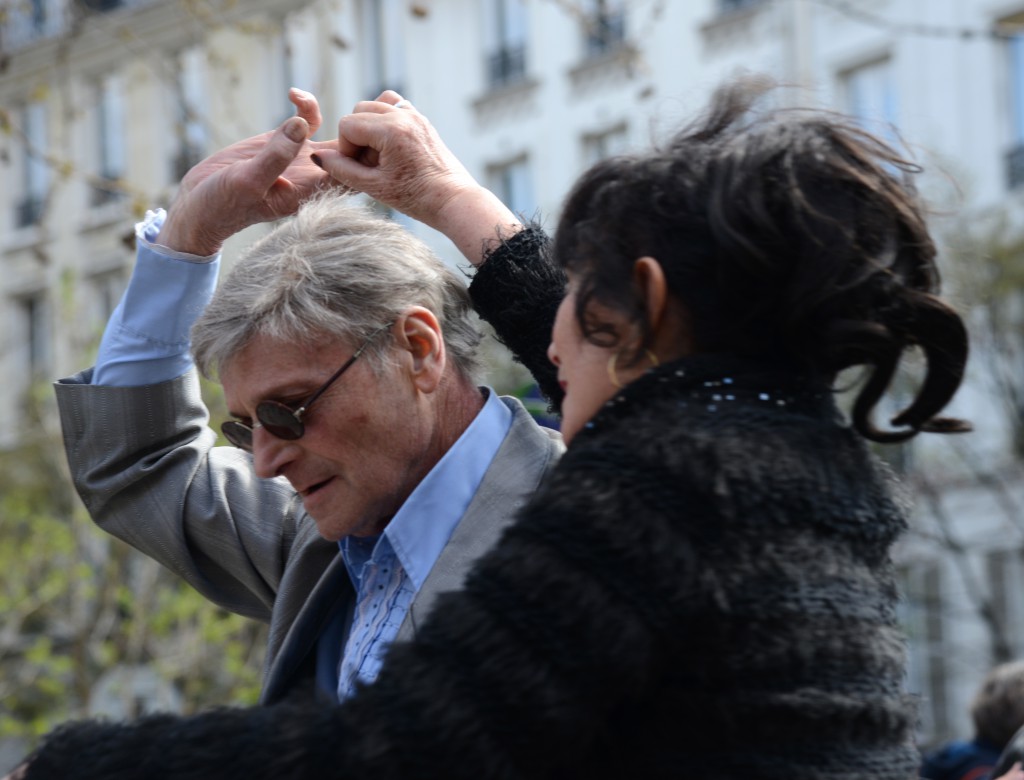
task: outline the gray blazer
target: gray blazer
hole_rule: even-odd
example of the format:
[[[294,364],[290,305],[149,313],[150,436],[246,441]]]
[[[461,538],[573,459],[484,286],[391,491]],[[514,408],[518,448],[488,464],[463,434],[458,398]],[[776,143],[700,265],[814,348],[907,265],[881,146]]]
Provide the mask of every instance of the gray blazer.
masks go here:
[[[91,369],[55,384],[66,451],[74,484],[96,524],[176,572],[208,598],[226,609],[270,623],[262,702],[274,702],[311,677],[316,639],[340,610],[349,610],[354,594],[336,544],[323,539],[286,479],[261,480],[253,474],[249,455],[232,447],[213,447],[217,435],[209,428],[195,372],[162,384],[127,388],[90,385]],[[564,449],[558,433],[539,427],[516,399],[502,398],[513,413],[512,426],[461,521],[412,604],[399,633],[399,640],[412,637],[440,593],[459,588],[473,561],[491,547]]]

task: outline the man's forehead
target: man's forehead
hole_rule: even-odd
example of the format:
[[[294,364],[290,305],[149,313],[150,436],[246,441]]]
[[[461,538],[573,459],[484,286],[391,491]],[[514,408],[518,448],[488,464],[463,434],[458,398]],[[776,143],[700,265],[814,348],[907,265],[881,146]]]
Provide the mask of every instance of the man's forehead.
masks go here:
[[[283,397],[306,391],[311,384],[318,384],[323,381],[325,372],[333,372],[351,353],[351,347],[339,339],[319,339],[307,342],[294,342],[257,335],[220,368],[219,376],[229,407],[242,407],[250,400],[257,402],[265,398]]]

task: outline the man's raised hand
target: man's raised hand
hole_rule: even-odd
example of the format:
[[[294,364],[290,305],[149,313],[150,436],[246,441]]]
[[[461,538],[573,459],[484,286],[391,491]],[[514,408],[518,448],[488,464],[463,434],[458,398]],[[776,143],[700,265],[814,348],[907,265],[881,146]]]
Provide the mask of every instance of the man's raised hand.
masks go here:
[[[251,225],[294,214],[302,201],[309,197],[321,186],[337,185],[310,160],[310,155],[323,148],[336,149],[336,142],[314,142],[309,140],[323,122],[317,99],[312,94],[293,88],[288,94],[298,113],[276,129],[238,142],[209,156],[190,170],[182,180],[178,195],[157,238],[157,242],[174,250],[204,256],[215,254],[229,237]]]

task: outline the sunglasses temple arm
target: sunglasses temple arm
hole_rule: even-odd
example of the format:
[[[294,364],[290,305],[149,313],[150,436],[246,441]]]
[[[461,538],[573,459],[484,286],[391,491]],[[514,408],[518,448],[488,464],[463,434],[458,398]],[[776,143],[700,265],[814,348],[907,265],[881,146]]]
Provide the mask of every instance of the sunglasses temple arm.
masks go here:
[[[300,420],[307,409],[355,362],[362,350],[359,350],[334,373],[320,389],[315,392],[310,398],[305,401],[301,407],[294,412],[295,417]]]
[[[301,421],[302,417],[309,406],[327,390],[360,356],[364,352],[375,337],[384,330],[394,325],[393,321],[382,326],[373,332],[370,336],[342,366],[331,376],[323,386],[308,399],[294,413],[297,420]]]

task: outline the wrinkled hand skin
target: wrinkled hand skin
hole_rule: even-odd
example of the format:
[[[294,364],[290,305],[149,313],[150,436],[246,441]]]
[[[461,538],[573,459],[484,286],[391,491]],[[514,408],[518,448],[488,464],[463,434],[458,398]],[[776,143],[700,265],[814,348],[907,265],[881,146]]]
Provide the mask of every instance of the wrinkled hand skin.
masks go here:
[[[359,191],[447,235],[475,265],[482,261],[481,248],[484,240],[514,233],[521,228],[520,220],[492,193],[478,183],[444,143],[429,120],[395,92],[387,90],[375,100],[357,103],[352,113],[341,118],[338,125],[337,149],[318,154],[325,168],[337,182]]]
[[[310,160],[310,154],[337,147],[335,141],[315,142],[309,140],[322,123],[320,108],[314,95],[292,88],[289,97],[298,112],[276,129],[238,142],[215,153],[192,168],[182,180],[177,197],[169,212],[156,242],[175,250],[205,256],[215,254],[232,235],[254,224],[275,220],[295,213],[302,201],[324,186],[338,186]]]
[[[478,189],[479,185],[442,141],[436,130],[426,117],[410,105],[399,109],[393,105],[401,99],[397,92],[385,91],[377,100],[358,102],[352,113],[342,118],[338,125],[338,152],[335,173],[353,187],[390,206],[428,225],[438,221],[449,202],[464,192]]]

